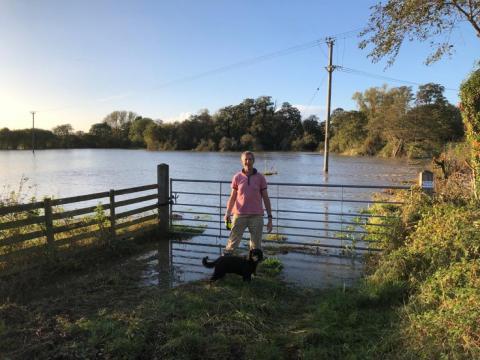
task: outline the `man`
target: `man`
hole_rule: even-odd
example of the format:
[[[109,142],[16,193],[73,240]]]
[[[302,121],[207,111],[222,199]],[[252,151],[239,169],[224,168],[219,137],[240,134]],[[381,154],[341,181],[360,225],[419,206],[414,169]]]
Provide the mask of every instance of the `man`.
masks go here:
[[[239,245],[246,227],[248,227],[250,234],[250,249],[261,249],[261,245],[263,225],[263,214],[262,199],[265,206],[268,218],[267,229],[269,233],[272,231],[272,216],[271,203],[268,195],[266,178],[253,167],[255,159],[253,152],[246,151],[241,154],[242,170],[233,176],[231,185],[232,191],[227,203],[226,213],[224,217],[226,222],[230,222],[233,213],[233,219],[231,233],[224,252],[227,255],[232,253]]]

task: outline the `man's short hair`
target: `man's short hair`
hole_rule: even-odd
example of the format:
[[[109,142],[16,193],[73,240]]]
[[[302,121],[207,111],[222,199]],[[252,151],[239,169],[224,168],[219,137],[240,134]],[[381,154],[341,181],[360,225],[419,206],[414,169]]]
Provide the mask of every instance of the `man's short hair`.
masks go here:
[[[253,152],[249,151],[244,151],[243,153],[242,151],[241,158],[242,160],[243,158],[243,157],[247,155],[251,155],[254,162],[255,162],[255,157]]]

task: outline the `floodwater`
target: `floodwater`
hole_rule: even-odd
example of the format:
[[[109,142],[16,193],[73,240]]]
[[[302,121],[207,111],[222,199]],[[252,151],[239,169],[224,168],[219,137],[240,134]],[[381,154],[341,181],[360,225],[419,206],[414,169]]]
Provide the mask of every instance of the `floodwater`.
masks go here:
[[[80,149],[76,150],[50,150],[36,151],[34,155],[28,151],[0,151],[0,197],[11,191],[17,191],[22,186],[23,199],[48,197],[60,198],[157,183],[156,167],[159,163],[169,164],[170,177],[177,179],[194,179],[230,181],[233,174],[241,168],[239,153],[213,153],[176,151],[162,152],[152,152],[141,150],[96,149]],[[389,186],[414,182],[424,163],[408,163],[404,160],[330,155],[328,176],[323,173],[323,156],[318,153],[292,152],[257,152],[255,166],[260,172],[273,171],[277,174],[268,178],[269,183],[333,184],[354,185],[376,185]],[[159,251],[142,255],[147,264],[143,282],[150,285],[164,283],[167,271],[171,287],[187,281],[207,278],[212,270],[201,267],[201,257],[208,256],[212,259],[220,255],[226,239],[214,239],[198,236],[188,241],[171,241]],[[312,287],[351,286],[362,274],[363,265],[361,258],[343,257],[335,253],[311,253],[288,251],[271,253],[267,252],[266,256],[274,256],[280,259],[284,266],[282,275],[286,281]],[[198,191],[198,183],[181,183],[183,191]],[[294,195],[310,195],[310,189],[299,189]],[[313,209],[311,204],[303,205],[288,201],[299,209],[306,207]],[[268,188],[271,195],[275,195],[279,187],[272,186]],[[330,208],[330,211],[349,211],[345,209]],[[223,193],[228,193],[228,185],[224,185]],[[220,197],[222,203],[227,199]]]
[[[39,198],[46,196],[65,197],[156,183],[156,165],[163,163],[169,164],[170,176],[174,178],[202,179],[230,181],[233,174],[241,168],[239,153],[199,152],[176,151],[156,152],[141,150],[97,149],[75,149],[73,150],[37,150],[34,155],[29,151],[0,151],[0,187],[16,190],[23,176],[28,178],[27,185],[32,187],[31,192]],[[279,173],[270,179],[276,182],[317,183],[378,185],[395,184],[414,179],[421,168],[421,164],[409,164],[404,160],[330,155],[328,176],[323,175],[323,156],[318,153],[292,152],[265,152],[256,154],[256,166],[260,172],[273,168]]]

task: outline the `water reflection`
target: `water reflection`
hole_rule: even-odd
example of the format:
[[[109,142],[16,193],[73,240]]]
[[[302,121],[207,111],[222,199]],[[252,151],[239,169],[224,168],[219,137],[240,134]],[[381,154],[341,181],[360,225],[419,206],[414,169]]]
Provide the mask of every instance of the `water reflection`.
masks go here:
[[[223,249],[223,245],[218,245],[198,242],[194,239],[187,241],[179,241],[173,240],[160,242],[157,250],[150,251],[137,257],[137,261],[145,262],[145,267],[140,280],[143,286],[158,286],[164,288],[169,288],[193,281],[209,279],[213,271],[202,266],[202,258],[207,256],[211,259],[215,259],[220,256]],[[361,257],[353,257],[329,254],[324,251],[287,251],[283,249],[281,253],[266,249],[265,257],[276,257],[281,260],[283,267],[281,275],[283,280],[294,285],[315,288],[321,288],[351,286],[362,277],[363,265]],[[247,249],[241,247],[240,254],[246,254]]]

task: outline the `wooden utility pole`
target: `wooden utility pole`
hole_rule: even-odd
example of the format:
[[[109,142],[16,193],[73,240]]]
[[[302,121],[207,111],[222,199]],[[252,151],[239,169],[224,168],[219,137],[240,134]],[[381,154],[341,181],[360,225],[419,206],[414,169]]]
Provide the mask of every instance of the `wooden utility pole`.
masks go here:
[[[31,111],[32,117],[32,149],[33,155],[35,152],[35,133],[34,135],[35,124],[34,120],[36,111]]]
[[[327,116],[325,124],[325,140],[324,145],[325,143],[324,152],[324,173],[328,173],[329,144],[329,127],[331,107],[331,95],[332,77],[332,73],[336,67],[332,65],[332,57],[334,41],[332,38],[327,38],[326,42],[327,42],[329,49],[329,64],[326,68],[328,75],[328,81],[327,104]]]

